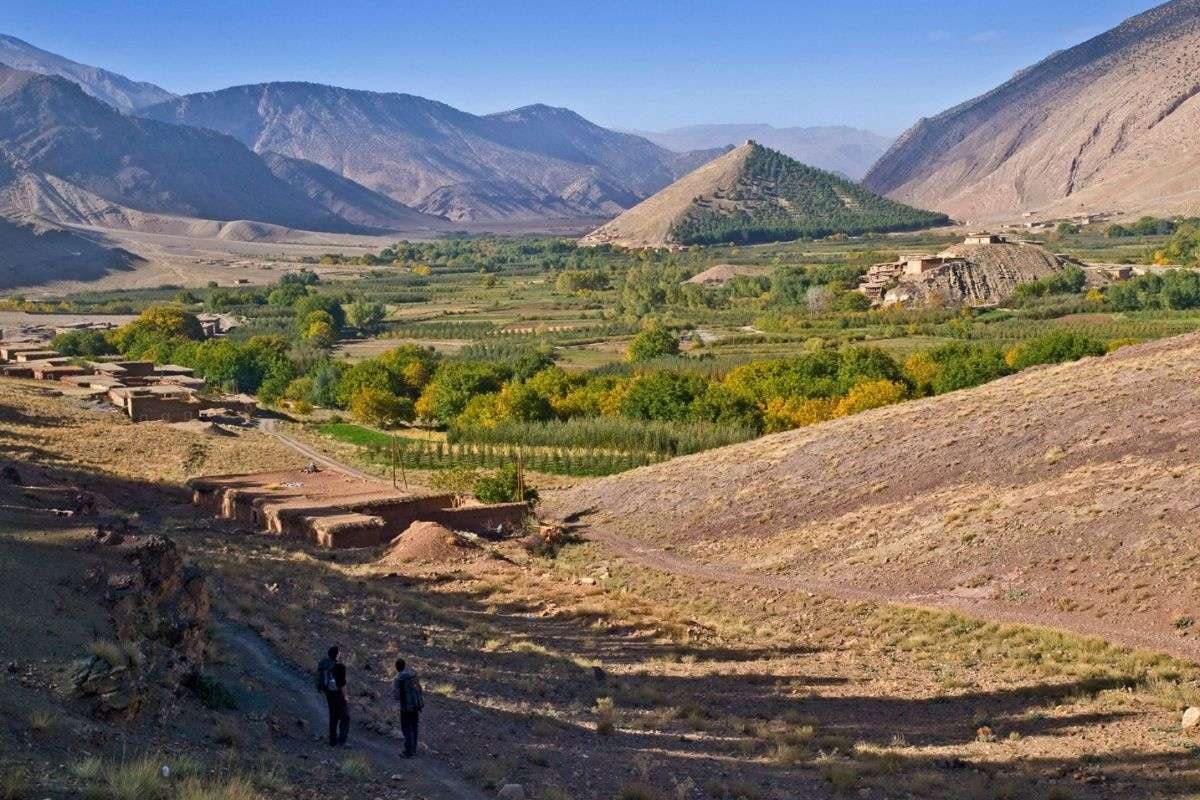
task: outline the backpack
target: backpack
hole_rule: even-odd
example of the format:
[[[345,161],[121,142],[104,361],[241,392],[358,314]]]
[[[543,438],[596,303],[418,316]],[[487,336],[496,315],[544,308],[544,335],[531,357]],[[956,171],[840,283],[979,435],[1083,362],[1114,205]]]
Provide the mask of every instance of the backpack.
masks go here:
[[[317,671],[316,688],[320,691],[334,692],[338,690],[337,682],[333,670],[332,666],[326,666],[326,661],[322,661],[318,666]]]

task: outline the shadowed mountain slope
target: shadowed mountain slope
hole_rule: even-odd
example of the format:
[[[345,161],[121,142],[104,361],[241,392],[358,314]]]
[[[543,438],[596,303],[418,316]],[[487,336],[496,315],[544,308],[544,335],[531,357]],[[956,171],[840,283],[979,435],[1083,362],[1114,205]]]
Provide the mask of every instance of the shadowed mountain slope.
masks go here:
[[[72,208],[72,199],[93,198],[140,212],[217,220],[247,219],[295,228],[335,231],[355,230],[355,226],[331,214],[324,206],[275,177],[259,157],[232,138],[214,132],[125,116],[85,93],[79,86],[59,76],[49,76],[0,67],[0,148],[7,152],[10,180],[23,179],[24,207],[60,208],[59,220],[73,222],[72,214],[82,217],[94,216],[97,209]],[[29,193],[51,185],[57,190],[54,199],[28,197]]]
[[[102,277],[111,271],[133,269],[142,259],[124,250],[105,247],[71,231],[32,216],[0,214],[0,289],[58,280],[92,280]]]

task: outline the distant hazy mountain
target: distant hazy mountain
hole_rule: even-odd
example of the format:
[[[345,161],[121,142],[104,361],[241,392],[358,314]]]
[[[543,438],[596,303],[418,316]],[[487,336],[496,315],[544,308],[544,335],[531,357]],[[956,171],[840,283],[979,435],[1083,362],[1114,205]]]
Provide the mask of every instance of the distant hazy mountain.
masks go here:
[[[1200,208],[1200,150],[1197,145],[1200,122],[1200,0],[1176,0],[1134,17],[1114,29],[1070,49],[1053,54],[992,91],[919,123],[906,132],[866,176],[866,186],[901,200],[944,211],[962,219],[1009,217],[1026,210],[1058,215],[1103,211],[1196,213]]]
[[[915,229],[948,223],[946,216],[922,211],[873,194],[851,181],[801,163],[785,155],[750,141],[692,172],[585,237],[583,245],[612,244],[631,248],[666,247],[733,242],[752,243],[824,236],[836,233],[855,234]]]
[[[658,145],[678,152],[737,145],[751,139],[811,166],[841,174],[858,181],[892,143],[892,139],[864,130],[841,126],[776,128],[770,125],[758,123],[693,125],[657,132],[637,132]]]
[[[254,150],[308,160],[413,208],[457,220],[528,220],[613,215],[671,182],[695,163],[637,136],[604,129],[566,109],[537,105],[485,116],[472,115],[436,101],[405,94],[368,92],[307,83],[267,83],[190,95],[144,109],[138,113],[157,120],[206,128],[232,135]]]
[[[173,94],[151,83],[138,82],[104,69],[78,63],[61,56],[40,49],[14,37],[0,34],[0,63],[15,69],[64,77],[79,85],[89,94],[122,111],[128,112],[134,109],[171,99]]]
[[[5,163],[0,172],[0,206],[45,215],[66,223],[95,220],[95,224],[110,224],[126,210],[214,220],[253,220],[287,227],[332,231],[355,230],[354,226],[330,213],[325,206],[275,176],[261,159],[233,138],[214,132],[126,116],[88,95],[68,79],[0,67],[0,145]]]

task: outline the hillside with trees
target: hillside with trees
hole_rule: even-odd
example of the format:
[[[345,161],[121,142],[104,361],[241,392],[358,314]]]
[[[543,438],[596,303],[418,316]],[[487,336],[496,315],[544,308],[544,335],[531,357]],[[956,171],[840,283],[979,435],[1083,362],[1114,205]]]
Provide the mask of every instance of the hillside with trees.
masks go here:
[[[748,244],[830,236],[915,230],[946,224],[950,221],[944,214],[928,212],[884,198],[833,174],[806,165],[752,141],[705,165],[584,238],[583,244],[610,244],[629,247],[662,247],[732,243]]]

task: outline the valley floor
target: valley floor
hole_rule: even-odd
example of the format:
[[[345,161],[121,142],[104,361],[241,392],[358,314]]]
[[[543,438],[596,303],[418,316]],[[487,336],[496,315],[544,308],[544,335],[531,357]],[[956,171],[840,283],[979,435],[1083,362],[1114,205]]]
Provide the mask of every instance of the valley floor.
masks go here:
[[[503,783],[521,783],[532,798],[727,798],[866,797],[990,798],[1187,797],[1200,793],[1195,736],[1179,728],[1179,710],[1197,700],[1200,671],[1191,663],[1043,628],[998,624],[945,612],[829,597],[800,587],[732,586],[725,576],[668,568],[602,541],[569,540],[552,556],[531,555],[517,541],[488,546],[449,561],[380,562],[380,551],[326,552],[256,534],[197,513],[179,487],[187,475],[290,467],[308,459],[258,430],[214,437],[152,422],[138,425],[54,395],[36,384],[4,381],[0,383],[0,454],[34,481],[84,487],[149,531],[167,534],[208,575],[215,616],[211,677],[238,698],[236,709],[208,709],[186,693],[129,729],[95,721],[55,692],[67,663],[103,631],[104,621],[75,589],[79,547],[92,533],[83,519],[50,514],[45,493],[1,486],[0,542],[6,579],[0,581],[0,662],[18,665],[7,674],[0,756],[29,772],[32,796],[81,797],[89,784],[62,767],[93,754],[115,761],[140,752],[189,753],[211,774],[245,773],[266,797],[492,797]],[[355,748],[335,755],[316,740],[322,724],[306,681],[308,667],[332,640],[341,644],[351,671]],[[414,763],[390,759],[398,725],[386,700],[388,665],[398,653],[411,660],[428,694],[423,734],[428,747]],[[50,723],[31,726],[34,711],[49,714]]]

